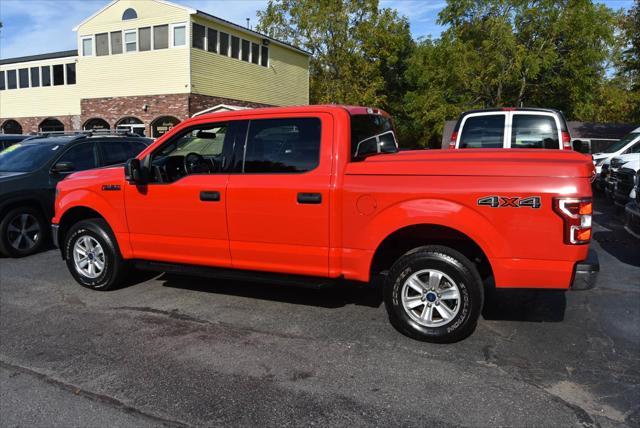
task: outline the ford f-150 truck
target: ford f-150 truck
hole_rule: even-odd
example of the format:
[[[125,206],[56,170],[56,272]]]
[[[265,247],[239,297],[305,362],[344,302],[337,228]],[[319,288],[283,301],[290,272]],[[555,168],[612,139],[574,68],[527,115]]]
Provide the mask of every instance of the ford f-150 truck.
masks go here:
[[[459,340],[473,332],[482,309],[485,290],[484,280],[492,277],[496,288],[537,288],[562,290],[591,287],[599,266],[588,246],[591,236],[592,194],[590,182],[595,173],[591,158],[573,151],[524,149],[520,150],[398,151],[392,119],[383,111],[370,108],[332,105],[258,109],[205,115],[182,122],[125,165],[76,173],[58,184],[52,232],[73,277],[83,286],[105,291],[121,284],[129,266],[165,271],[294,283],[307,286],[333,283],[370,282],[373,276],[384,278],[384,301],[392,324],[402,333],[422,341],[447,342]]]

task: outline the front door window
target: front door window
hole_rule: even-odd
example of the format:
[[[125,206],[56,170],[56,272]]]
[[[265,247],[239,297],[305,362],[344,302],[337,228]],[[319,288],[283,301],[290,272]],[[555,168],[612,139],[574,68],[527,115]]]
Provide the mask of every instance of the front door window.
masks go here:
[[[196,127],[182,134],[153,154],[150,164],[150,181],[157,183],[169,183],[174,182],[185,176],[193,174],[208,174],[219,173],[223,166],[223,159],[222,155],[228,127],[226,123],[209,124]]]

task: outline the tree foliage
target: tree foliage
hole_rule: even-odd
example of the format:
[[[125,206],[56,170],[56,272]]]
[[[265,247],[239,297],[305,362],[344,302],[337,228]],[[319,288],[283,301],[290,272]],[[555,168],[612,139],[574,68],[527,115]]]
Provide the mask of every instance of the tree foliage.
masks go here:
[[[402,62],[410,53],[413,45],[407,19],[399,16],[394,9],[380,9],[377,0],[270,0],[265,10],[258,12],[259,22],[257,29],[273,37],[301,47],[312,54],[310,66],[310,98],[312,103],[337,103],[379,105],[383,107],[400,98],[404,90],[403,79],[404,68]]]
[[[531,106],[559,108],[572,120],[619,122],[640,120],[639,74],[640,54],[640,0],[625,14],[589,0],[449,0],[439,15],[439,21],[446,29],[437,39],[427,38],[414,42],[411,37],[408,21],[394,10],[380,7],[377,0],[270,0],[266,9],[259,13],[259,30],[310,51],[312,55],[310,67],[310,97],[312,103],[342,103],[380,106],[393,114],[404,142],[438,145],[444,122],[471,108],[503,106]]]

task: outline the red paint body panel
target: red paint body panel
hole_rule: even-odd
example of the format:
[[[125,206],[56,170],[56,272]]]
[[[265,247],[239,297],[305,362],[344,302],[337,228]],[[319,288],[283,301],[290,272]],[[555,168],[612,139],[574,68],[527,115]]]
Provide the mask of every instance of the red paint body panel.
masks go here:
[[[132,249],[134,258],[173,262],[231,267],[231,260],[227,230],[226,199],[225,191],[228,179],[228,174],[204,175],[187,176],[170,184],[152,184],[141,186],[124,183],[126,206],[126,212]],[[213,203],[200,201],[200,191],[218,191],[222,194],[220,202]]]
[[[122,167],[88,171],[73,175],[59,184],[54,223],[58,223],[71,208],[84,205],[100,213],[113,228],[124,257],[203,265],[369,281],[373,255],[387,236],[405,227],[424,224],[444,226],[465,234],[479,246],[489,259],[497,287],[569,288],[575,263],[587,257],[588,245],[564,245],[562,218],[551,209],[553,197],[591,197],[590,179],[594,173],[591,158],[572,151],[510,150],[411,151],[371,156],[364,161],[350,162],[350,114],[368,114],[365,107],[309,106],[250,110],[200,116],[181,123],[140,154],[140,160],[187,127],[202,123],[263,118],[318,117],[322,122],[320,163],[316,169],[302,174],[250,174],[230,173],[187,176],[173,183],[138,186],[125,183]],[[494,195],[505,197],[540,197],[540,208],[478,206],[478,199]],[[323,203],[313,205],[299,204],[295,198],[299,192],[321,193]],[[204,190],[220,191],[221,201],[215,204],[199,201],[198,194]],[[104,184],[121,184],[122,192],[101,191]]]
[[[321,146],[327,149],[321,151],[319,164],[314,170],[300,174],[275,173],[271,174],[231,174],[227,188],[229,235],[233,268],[261,270],[327,277],[330,243],[329,234],[330,192],[333,145],[333,117],[325,113],[313,113],[322,119]],[[298,192],[320,194],[324,203],[311,205],[297,203]],[[287,114],[281,117],[305,117],[309,114]],[[282,115],[273,115],[276,119]]]

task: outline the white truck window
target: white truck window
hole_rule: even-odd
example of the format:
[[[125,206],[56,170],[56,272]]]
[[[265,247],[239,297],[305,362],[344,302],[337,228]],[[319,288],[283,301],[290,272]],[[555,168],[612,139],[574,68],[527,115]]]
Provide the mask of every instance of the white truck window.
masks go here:
[[[559,135],[555,120],[552,116],[540,115],[514,114],[512,124],[511,148],[531,148],[560,149]]]
[[[458,147],[461,148],[503,148],[505,123],[505,114],[499,114],[497,115],[484,115],[468,117],[463,124],[460,140]]]

